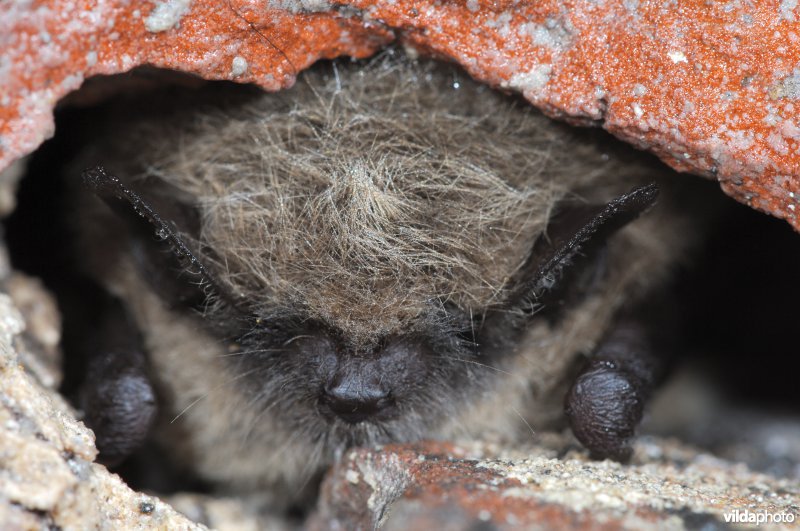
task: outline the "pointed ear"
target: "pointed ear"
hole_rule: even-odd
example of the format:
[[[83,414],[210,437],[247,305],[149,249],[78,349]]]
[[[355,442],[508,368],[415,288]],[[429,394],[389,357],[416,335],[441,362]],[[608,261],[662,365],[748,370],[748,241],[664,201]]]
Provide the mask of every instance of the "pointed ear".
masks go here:
[[[221,294],[212,275],[197,258],[185,241],[185,235],[198,235],[200,225],[199,215],[193,206],[179,201],[177,194],[170,194],[167,184],[159,179],[151,178],[152,182],[145,182],[151,200],[147,200],[102,167],[98,166],[82,172],[84,185],[91,190],[108,205],[115,214],[125,222],[130,237],[132,256],[143,275],[166,303],[200,307],[204,304],[209,289]]]
[[[522,269],[516,285],[505,305],[506,309],[517,315],[530,316],[542,309],[549,312],[574,298],[576,291],[589,292],[594,278],[603,267],[606,241],[617,231],[638,217],[655,203],[658,193],[658,188],[655,182],[632,190],[602,206],[583,205],[566,208],[555,216],[548,230],[549,239],[538,238],[530,257]]]

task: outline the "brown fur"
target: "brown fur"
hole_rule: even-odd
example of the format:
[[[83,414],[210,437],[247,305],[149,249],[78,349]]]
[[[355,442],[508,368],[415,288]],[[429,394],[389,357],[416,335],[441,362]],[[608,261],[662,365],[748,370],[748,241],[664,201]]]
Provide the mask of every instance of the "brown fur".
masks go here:
[[[194,247],[225,287],[264,314],[287,307],[344,332],[356,349],[367,348],[379,338],[413,329],[433,308],[450,304],[477,315],[503,302],[513,278],[538,238],[546,236],[549,219],[561,200],[602,202],[658,176],[662,170],[604,139],[551,122],[527,106],[477,84],[454,70],[440,65],[385,59],[364,67],[326,65],[303,74],[293,89],[220,111],[188,112],[170,123],[147,119],[90,157],[131,182],[153,174],[200,204],[202,228]],[[321,432],[310,412],[297,410],[302,420],[287,427],[270,409],[290,407],[278,402],[258,406],[239,386],[244,374],[232,367],[222,346],[202,329],[196,318],[169,311],[144,284],[121,248],[110,247],[114,265],[103,259],[104,282],[129,303],[143,332],[169,410],[161,438],[204,476],[243,489],[297,488],[341,451],[347,438]],[[658,209],[623,231],[611,243],[610,272],[603,286],[552,328],[543,321],[532,326],[514,354],[488,373],[484,382],[444,401],[437,425],[406,429],[394,438],[485,436],[492,431],[513,438],[559,419],[566,376],[581,354],[588,353],[607,329],[615,311],[661,282],[686,245],[684,220],[667,185]],[[82,230],[91,248],[116,224],[100,206],[85,207],[92,212]],[[386,440],[365,427],[364,443]]]

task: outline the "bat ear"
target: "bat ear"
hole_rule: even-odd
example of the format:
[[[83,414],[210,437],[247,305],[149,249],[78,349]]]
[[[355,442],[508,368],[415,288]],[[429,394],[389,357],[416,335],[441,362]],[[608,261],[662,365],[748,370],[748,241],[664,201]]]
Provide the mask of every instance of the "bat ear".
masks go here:
[[[204,304],[208,290],[216,288],[216,282],[185,241],[186,237],[195,237],[199,234],[200,222],[199,214],[191,204],[179,200],[180,195],[161,179],[149,177],[142,182],[141,190],[147,194],[148,200],[100,166],[85,170],[82,174],[84,185],[98,196],[126,224],[130,238],[132,256],[143,275],[162,298],[169,304],[177,304],[200,307]]]
[[[617,231],[638,217],[655,203],[658,193],[658,188],[655,182],[635,189],[614,199],[605,205],[581,205],[565,207],[554,217],[548,230],[548,238],[539,237],[505,305],[507,310],[523,319],[543,310],[548,314],[569,303],[577,296],[591,290],[591,286],[598,275],[602,275],[607,240]]]

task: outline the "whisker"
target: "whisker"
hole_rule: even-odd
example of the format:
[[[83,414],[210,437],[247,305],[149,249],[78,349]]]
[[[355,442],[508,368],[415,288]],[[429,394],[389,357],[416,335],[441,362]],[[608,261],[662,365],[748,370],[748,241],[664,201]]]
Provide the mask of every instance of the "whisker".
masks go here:
[[[274,406],[278,404],[279,400],[274,400],[264,407],[253,419],[250,423],[248,430],[242,439],[242,445],[246,444],[248,441],[260,419],[271,410]],[[249,408],[262,399],[263,399],[263,394],[259,394],[245,406]]]
[[[310,472],[311,468],[319,463],[322,452],[323,451],[324,443],[318,441],[314,446],[311,456],[307,460],[307,464],[303,468],[301,475],[306,477],[305,478],[301,485],[295,490],[295,496],[301,493],[309,483],[313,476]]]
[[[171,424],[178,420],[183,415],[198,403],[223,387],[251,374],[257,370],[256,368],[236,376],[216,386],[193,401],[174,417],[170,422]]]
[[[476,336],[475,327],[475,320],[472,307],[469,310],[469,317],[471,333],[471,337],[472,341],[471,342],[473,346],[477,346],[477,344],[475,340]]]
[[[219,358],[227,358],[247,355],[250,354],[255,354],[270,353],[283,352],[285,349],[240,349],[239,351],[231,352],[225,354],[221,354],[216,357]]]
[[[514,406],[510,406],[510,407],[514,412],[523,422],[528,428],[533,436],[537,436],[535,431],[532,427],[516,408]]]
[[[291,436],[287,438],[286,442],[273,453],[269,456],[269,463],[274,463],[277,459],[281,458],[283,453],[287,451],[289,448],[294,446],[296,442],[300,435],[305,435],[302,431],[298,430],[292,430]]]
[[[288,382],[282,386],[274,399],[264,405],[251,422],[246,433],[242,439],[242,445],[247,443],[255,428],[259,420],[277,405],[283,402],[288,402],[286,399],[286,395],[282,393],[286,386],[289,385]],[[251,408],[258,402],[263,400],[268,393],[267,392],[257,393],[255,397],[246,404],[245,408]]]
[[[464,359],[452,356],[447,356],[441,355],[438,357],[445,359],[462,362],[468,364],[473,364],[485,368],[490,369],[502,374],[512,377],[516,376],[509,372],[490,365],[473,360]]]
[[[299,335],[295,336],[283,343],[283,347],[288,345],[299,339],[308,338],[312,338],[313,336],[306,334],[304,335]]]

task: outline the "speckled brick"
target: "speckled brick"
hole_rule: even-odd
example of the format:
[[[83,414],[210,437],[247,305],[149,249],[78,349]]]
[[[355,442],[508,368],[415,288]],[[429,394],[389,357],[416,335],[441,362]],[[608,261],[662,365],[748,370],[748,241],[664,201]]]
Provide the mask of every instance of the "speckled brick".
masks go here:
[[[589,461],[582,452],[571,450],[569,440],[552,437],[531,447],[510,449],[483,443],[422,443],[411,445],[390,445],[378,450],[358,449],[350,451],[329,473],[322,487],[321,499],[309,525],[312,530],[333,529],[372,529],[379,526],[390,531],[493,529],[726,529],[725,514],[746,510],[793,520],[787,528],[797,525],[800,488],[795,481],[754,473],[743,467],[671,442],[644,439],[637,441],[634,461],[629,467],[609,461]]]
[[[0,169],[30,151],[53,132],[52,106],[90,75],[123,72],[145,63],[197,73],[208,78],[254,82],[271,91],[291,85],[297,72],[318,59],[345,54],[362,57],[393,40],[460,62],[472,75],[495,86],[519,92],[544,112],[579,124],[600,124],[620,138],[653,151],[674,168],[717,178],[728,195],[786,220],[799,230],[800,169],[800,12],[795,1],[766,0],[761,2],[686,0],[679,4],[630,0],[513,2],[481,0],[442,2],[430,0],[399,0],[392,2],[301,0],[232,0],[220,2],[180,0],[130,3],[120,0],[44,0],[37,2],[3,2],[0,11]]]

